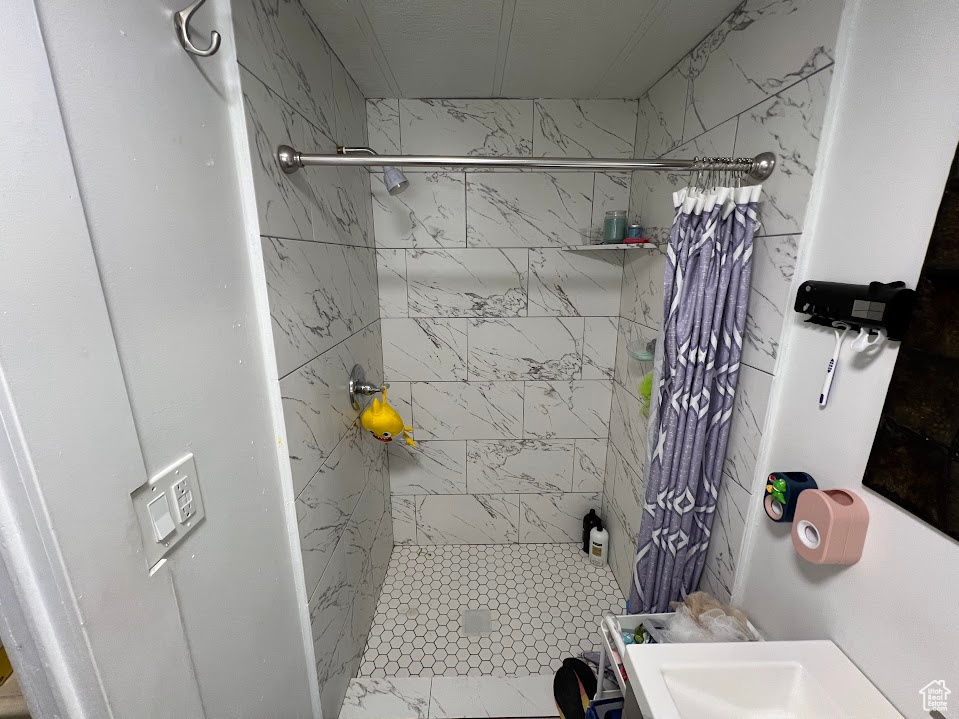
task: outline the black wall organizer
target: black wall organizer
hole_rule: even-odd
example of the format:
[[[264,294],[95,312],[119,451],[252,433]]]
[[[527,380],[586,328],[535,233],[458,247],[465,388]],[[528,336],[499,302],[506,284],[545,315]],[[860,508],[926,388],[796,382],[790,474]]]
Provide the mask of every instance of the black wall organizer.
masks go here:
[[[836,322],[846,323],[852,329],[866,328],[885,329],[890,340],[901,340],[908,327],[915,301],[916,291],[905,287],[905,283],[900,281],[888,283],[873,282],[867,285],[861,285],[810,280],[803,283],[798,290],[794,308],[796,312],[809,315],[808,322],[832,328]]]

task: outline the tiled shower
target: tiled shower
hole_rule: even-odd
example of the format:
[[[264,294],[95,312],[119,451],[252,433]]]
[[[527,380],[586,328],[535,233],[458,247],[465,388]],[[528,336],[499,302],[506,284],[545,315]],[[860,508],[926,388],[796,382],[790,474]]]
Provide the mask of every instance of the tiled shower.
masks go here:
[[[629,176],[589,172],[410,172],[410,187],[401,195],[390,197],[376,173],[371,176],[382,320],[384,373],[394,403],[415,428],[417,447],[391,444],[388,451],[394,540],[397,544],[359,675],[364,676],[519,676],[549,674],[571,653],[591,648],[592,629],[604,612],[622,608],[624,598],[608,567],[592,567],[579,549],[583,517],[591,508],[601,514],[623,260],[623,252],[576,253],[566,249],[599,235],[604,212],[627,204]],[[376,152],[396,154],[452,152],[458,154],[563,155],[567,150],[599,156],[631,157],[638,109],[635,100],[370,100],[368,107],[370,141]],[[478,612],[487,624],[486,632],[470,636],[467,627],[469,612]]]
[[[401,195],[389,196],[376,172],[350,168],[317,168],[284,177],[273,159],[277,144],[331,153],[337,144],[368,145],[380,153],[597,157],[740,156],[773,149],[780,166],[764,187],[763,227],[756,237],[752,295],[737,403],[702,587],[727,600],[733,588],[754,469],[829,87],[840,4],[828,0],[776,2],[748,0],[638,99],[365,99],[306,11],[294,1],[267,12],[255,4],[236,4],[234,15],[263,252],[315,654],[324,715],[336,717],[351,676],[548,675],[562,658],[591,646],[590,629],[604,612],[621,608],[630,584],[633,541],[643,515],[647,428],[637,383],[652,368],[626,351],[656,338],[660,321],[665,240],[672,220],[670,193],[685,183],[685,175],[644,173],[406,170],[411,186]],[[371,381],[389,382],[389,400],[415,429],[417,448],[378,443],[357,427],[344,387],[354,363],[363,364]],[[567,247],[588,243],[600,233],[605,211],[627,208],[657,243],[654,249],[573,253]],[[588,509],[601,513],[610,532],[610,566],[595,569],[575,547]],[[464,612],[485,610],[486,632],[468,636],[463,627]],[[539,636],[542,652],[513,649],[517,637]]]
[[[419,444],[415,449],[398,445],[388,448],[395,542],[424,545],[571,542],[580,538],[583,514],[600,507],[609,424],[609,413],[623,257],[621,252],[574,253],[564,248],[585,243],[600,230],[604,211],[628,203],[628,176],[586,172],[409,172],[410,188],[391,198],[376,175],[371,176],[380,288],[385,375],[392,397],[410,416]],[[368,103],[372,148],[382,153],[433,153],[443,147],[458,154],[559,154],[563,142],[598,156],[632,156],[636,121],[635,101],[379,100]]]

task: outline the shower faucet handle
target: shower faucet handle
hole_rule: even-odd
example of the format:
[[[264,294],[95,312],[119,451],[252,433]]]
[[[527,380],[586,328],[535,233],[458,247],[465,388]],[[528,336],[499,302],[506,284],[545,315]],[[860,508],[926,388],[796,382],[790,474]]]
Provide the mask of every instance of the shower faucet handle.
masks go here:
[[[356,364],[352,369],[349,380],[349,394],[351,405],[355,410],[360,410],[361,406],[359,400],[359,395],[363,395],[367,396],[385,392],[389,387],[388,382],[378,386],[366,381],[365,370],[361,364]]]
[[[383,392],[389,388],[389,384],[388,383],[378,386],[367,383],[361,383],[354,386],[354,392],[358,394],[368,395],[372,395]]]

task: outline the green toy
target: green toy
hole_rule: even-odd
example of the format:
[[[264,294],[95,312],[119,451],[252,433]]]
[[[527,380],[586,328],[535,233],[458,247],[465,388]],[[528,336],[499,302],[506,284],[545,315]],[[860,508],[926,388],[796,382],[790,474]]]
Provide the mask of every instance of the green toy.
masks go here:
[[[787,487],[787,485],[784,479],[779,478],[768,483],[767,490],[771,495],[774,498],[784,505],[786,504],[785,494]]]
[[[767,516],[775,522],[792,522],[800,493],[808,489],[818,489],[817,483],[809,474],[802,472],[773,472],[767,476],[763,503]]]
[[[643,412],[644,416],[648,417],[650,408],[652,385],[653,383],[653,372],[651,371],[643,376],[638,386],[638,391],[643,404]]]

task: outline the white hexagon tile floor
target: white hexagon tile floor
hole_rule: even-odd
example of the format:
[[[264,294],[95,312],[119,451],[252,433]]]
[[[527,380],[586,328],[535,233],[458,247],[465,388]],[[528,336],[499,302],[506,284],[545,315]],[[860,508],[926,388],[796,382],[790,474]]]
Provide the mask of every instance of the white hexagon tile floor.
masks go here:
[[[594,567],[577,544],[509,544],[505,545],[397,546],[393,551],[368,642],[358,673],[359,677],[516,676],[551,674],[562,664],[562,659],[596,648],[599,624],[604,613],[623,613],[624,598],[608,566]],[[489,609],[490,632],[469,637],[463,631],[463,613],[470,609]]]

